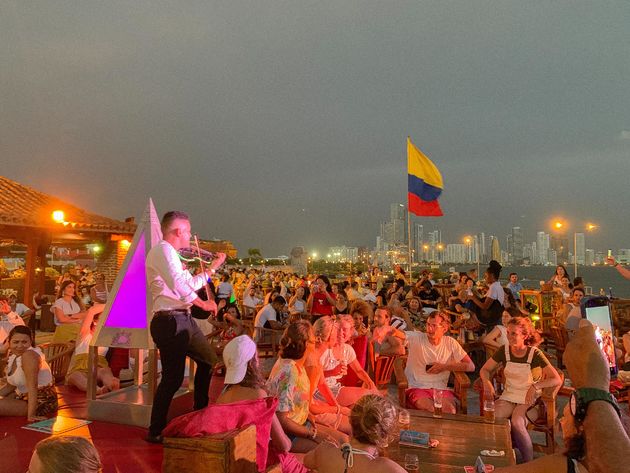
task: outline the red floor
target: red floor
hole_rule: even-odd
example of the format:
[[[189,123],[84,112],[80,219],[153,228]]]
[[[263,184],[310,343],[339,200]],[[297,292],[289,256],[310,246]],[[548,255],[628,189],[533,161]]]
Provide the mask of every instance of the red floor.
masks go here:
[[[104,468],[103,473],[160,472],[163,453],[163,446],[146,443],[143,438],[146,434],[146,429],[118,424],[95,421],[88,425],[69,432],[64,435],[78,435],[90,438],[99,451]],[[28,423],[24,417],[2,417],[0,421],[0,473],[21,473],[26,472],[34,446],[38,442],[48,436],[44,434],[20,428]],[[60,397],[60,406],[59,415],[66,417],[86,418],[86,407],[85,394],[77,391],[65,391]]]

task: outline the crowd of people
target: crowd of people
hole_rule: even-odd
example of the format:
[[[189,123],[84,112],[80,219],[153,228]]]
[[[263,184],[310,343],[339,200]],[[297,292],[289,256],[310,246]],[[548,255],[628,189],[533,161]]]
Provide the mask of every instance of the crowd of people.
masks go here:
[[[398,266],[391,282],[377,268],[333,284],[325,274],[302,276],[291,273],[236,269],[220,271],[225,256],[219,255],[205,271],[194,274],[183,266],[176,251],[188,245],[191,237],[188,217],[180,212],[170,212],[161,220],[164,239],[147,254],[147,277],[151,291],[154,316],[149,329],[159,351],[162,370],[146,441],[161,444],[169,406],[176,390],[183,384],[185,356],[193,356],[198,366],[195,376],[195,410],[210,409],[208,393],[211,374],[219,362],[225,366],[224,387],[216,402],[218,406],[273,397],[277,402],[269,430],[270,459],[295,468],[300,463],[293,454],[300,454],[301,468],[323,472],[347,470],[352,457],[356,469],[376,468],[380,471],[403,471],[399,465],[377,453],[388,443],[396,423],[398,407],[375,384],[366,355],[404,357],[406,382],[405,403],[408,408],[434,412],[439,401],[443,413],[457,413],[458,401],[449,383],[450,373],[479,371],[484,397],[496,400],[496,419],[510,419],[513,439],[524,464],[533,461],[532,443],[527,427],[527,412],[544,388],[559,386],[564,376],[541,349],[542,335],[533,326],[526,307],[521,307],[519,275],[512,273],[506,286],[500,286],[501,264],[492,260],[480,281],[474,271],[450,275],[450,292],[438,291],[432,273],[424,271],[416,281]],[[8,356],[6,384],[0,390],[0,416],[23,416],[31,421],[55,414],[57,399],[50,369],[29,328],[18,324],[10,333],[3,347]],[[60,280],[58,296],[52,307],[57,327],[53,340],[76,344],[66,382],[83,391],[87,386],[87,349],[107,295],[107,288],[97,275],[88,297],[74,278]],[[584,296],[583,281],[571,287],[566,270],[560,266],[548,282],[561,298],[556,320],[576,339],[587,345],[586,327],[581,327],[580,299]],[[458,329],[474,334],[490,348],[491,356],[477,367],[465,349],[466,337],[458,337]],[[258,346],[270,331],[278,336],[277,358],[270,371],[264,373],[258,358]],[[98,353],[98,394],[120,388],[103,355]],[[590,465],[589,455],[598,457],[582,443],[580,449],[569,442],[570,464],[579,471]],[[585,434],[588,423],[573,412],[565,412],[568,437]],[[567,360],[570,377],[576,371],[574,387],[589,386],[582,368]],[[496,393],[493,375],[501,368],[505,381],[504,391]],[[40,463],[45,451],[39,446],[32,460]],[[2,301],[0,312],[11,313],[14,306]],[[201,311],[202,316],[190,316],[193,305]],[[200,297],[207,289],[209,298]]]

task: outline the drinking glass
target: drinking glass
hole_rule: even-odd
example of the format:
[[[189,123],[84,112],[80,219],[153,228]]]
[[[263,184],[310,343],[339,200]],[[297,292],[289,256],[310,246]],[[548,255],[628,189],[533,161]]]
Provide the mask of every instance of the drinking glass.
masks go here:
[[[495,423],[495,400],[491,399],[484,400],[483,409],[484,422],[489,423]]]
[[[439,389],[434,389],[433,392],[433,397],[434,411],[433,416],[436,417],[441,417],[442,415],[442,409],[443,391]]]
[[[403,430],[407,430],[409,429],[410,419],[410,415],[409,411],[402,409],[399,411],[398,420],[400,425],[400,429]]]
[[[404,461],[405,469],[409,472],[419,472],[419,459],[417,455],[415,454],[405,454]]]

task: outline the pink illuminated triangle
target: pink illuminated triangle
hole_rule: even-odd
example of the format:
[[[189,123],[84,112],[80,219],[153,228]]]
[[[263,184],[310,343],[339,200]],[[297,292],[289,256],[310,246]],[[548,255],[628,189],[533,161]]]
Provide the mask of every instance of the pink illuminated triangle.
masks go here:
[[[150,300],[151,296],[147,286],[145,262],[146,256],[150,249],[160,241],[162,237],[159,220],[151,199],[135,233],[131,244],[122,266],[117,276],[92,340],[91,345],[100,346],[118,346],[130,348],[151,348],[153,344],[148,328],[152,316]]]
[[[104,325],[107,327],[128,328],[134,328],[147,329],[147,301],[146,294],[147,290],[145,264],[145,237],[144,233],[139,238],[136,250],[132,256],[130,263],[124,275],[117,293],[109,311],[107,319]]]

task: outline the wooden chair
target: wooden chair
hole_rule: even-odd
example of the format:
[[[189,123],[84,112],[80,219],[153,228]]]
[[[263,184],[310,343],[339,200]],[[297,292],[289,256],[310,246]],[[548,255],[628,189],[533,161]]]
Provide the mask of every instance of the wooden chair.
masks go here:
[[[280,338],[283,332],[282,330],[278,330],[267,328],[254,327],[254,339],[257,345],[258,353],[259,358],[272,358],[276,356],[278,352],[278,346]]]
[[[452,373],[455,397],[457,398],[459,405],[459,412],[463,414],[467,414],[467,392],[471,385],[468,375],[464,372],[457,371]],[[408,388],[408,381],[404,373],[404,369],[406,364],[406,358],[400,358],[404,360],[400,367],[402,369],[397,369],[397,376],[400,375],[400,379],[398,382],[398,394],[400,406],[404,408],[412,408],[412,406],[408,406],[406,400],[406,391]]]
[[[373,343],[368,342],[368,358],[370,374],[377,388],[378,389],[382,389],[390,383],[396,360],[400,355],[380,355],[374,351]]]
[[[555,325],[548,328],[548,339],[545,340],[548,348],[554,351],[558,369],[562,369],[564,365],[562,358],[568,342],[569,341],[567,331],[563,325]]]
[[[39,346],[42,351],[49,366],[56,383],[60,383],[65,380],[65,377],[68,370],[72,354],[74,352],[75,344],[73,343],[47,343]]]
[[[54,316],[51,310],[51,304],[43,304],[41,307],[41,317],[39,323],[39,330],[46,332],[55,332]]]

